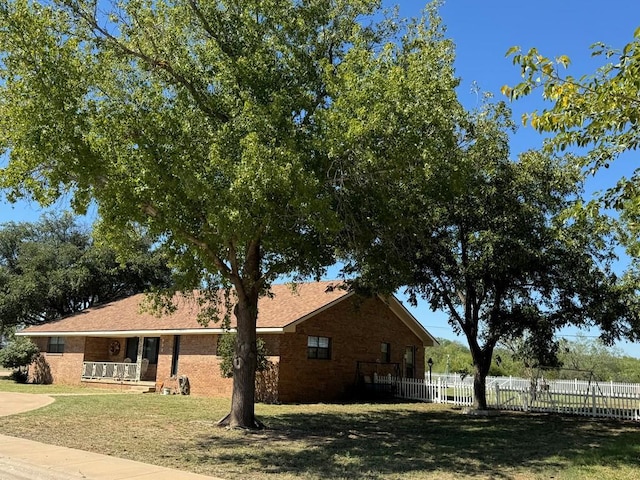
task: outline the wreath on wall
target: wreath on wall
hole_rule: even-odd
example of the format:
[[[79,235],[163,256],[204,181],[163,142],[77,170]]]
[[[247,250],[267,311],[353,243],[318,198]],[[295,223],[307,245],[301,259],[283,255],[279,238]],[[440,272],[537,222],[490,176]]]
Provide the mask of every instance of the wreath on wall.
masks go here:
[[[113,356],[117,355],[120,351],[120,342],[118,341],[114,341],[110,343],[109,347],[109,351],[112,356]]]

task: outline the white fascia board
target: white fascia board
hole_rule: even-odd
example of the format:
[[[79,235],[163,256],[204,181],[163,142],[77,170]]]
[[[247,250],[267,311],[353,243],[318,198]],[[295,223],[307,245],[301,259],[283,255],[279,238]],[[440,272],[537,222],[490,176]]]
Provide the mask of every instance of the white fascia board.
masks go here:
[[[203,335],[220,334],[230,332],[236,332],[236,329],[226,329],[216,328],[214,329],[185,329],[163,330],[139,330],[119,331],[84,331],[58,332],[54,331],[44,332],[17,332],[15,336],[36,337],[112,337],[151,336],[174,335]],[[273,327],[267,328],[256,328],[256,334],[280,334],[284,333],[283,328]]]

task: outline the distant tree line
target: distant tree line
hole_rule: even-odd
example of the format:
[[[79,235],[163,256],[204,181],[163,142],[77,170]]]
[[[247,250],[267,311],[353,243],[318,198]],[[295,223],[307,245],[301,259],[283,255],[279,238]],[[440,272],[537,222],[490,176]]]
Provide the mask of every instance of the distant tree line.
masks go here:
[[[494,376],[511,376],[524,377],[541,374],[550,379],[571,379],[609,381],[640,383],[640,359],[627,355],[619,348],[604,345],[600,339],[580,336],[573,340],[561,339],[555,365],[542,365],[526,362],[521,358],[520,352],[515,352],[513,346],[500,345],[496,348],[489,375]],[[440,345],[427,349],[425,363],[430,357],[433,362],[432,373],[453,373],[465,376],[473,373],[473,361],[468,347],[458,341],[438,338]]]
[[[78,219],[68,213],[46,215],[34,223],[8,223],[0,226],[0,332],[11,332],[15,327],[44,323],[82,310],[90,306],[155,288],[167,287],[171,282],[171,271],[164,257],[155,250],[142,233],[129,245],[126,257],[119,258],[115,250],[95,240],[89,228],[80,224]]]

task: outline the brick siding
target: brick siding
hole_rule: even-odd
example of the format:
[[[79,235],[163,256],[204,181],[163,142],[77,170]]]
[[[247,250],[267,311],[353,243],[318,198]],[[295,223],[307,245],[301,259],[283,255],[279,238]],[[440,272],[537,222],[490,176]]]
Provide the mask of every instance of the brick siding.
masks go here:
[[[364,299],[350,297],[298,325],[294,333],[263,335],[271,364],[267,372],[257,374],[257,400],[273,402],[309,402],[341,400],[350,395],[356,382],[357,362],[369,362],[378,373],[391,373],[394,362],[404,369],[404,357],[406,346],[416,347],[414,378],[424,377],[424,349],[419,338],[378,298]],[[188,376],[192,395],[230,397],[232,393],[232,379],[221,378],[219,366],[220,359],[216,354],[218,335],[181,335],[178,365],[178,375]],[[122,347],[117,355],[109,355],[108,347],[114,339],[104,338],[65,337],[65,351],[61,354],[44,354],[55,383],[80,384],[83,361],[105,361],[122,362],[126,353],[126,339],[118,339]],[[159,392],[162,386],[175,385],[175,379],[170,379],[174,340],[173,334],[160,337],[157,372],[149,372],[148,377],[155,375],[156,387]],[[331,337],[331,358],[327,360],[307,358],[307,336]],[[381,343],[390,343],[391,364],[382,363]],[[42,352],[46,350],[47,337],[34,337]]]
[[[357,362],[381,362],[381,346],[383,342],[391,344],[391,362],[404,366],[404,353],[407,346],[416,346],[415,377],[422,378],[424,374],[424,349],[419,338],[377,298],[362,300],[352,296],[333,307],[298,325],[295,333],[286,334],[282,337],[279,376],[279,400],[283,402],[309,402],[338,400],[349,396],[356,381]],[[307,336],[321,336],[331,338],[331,360],[307,359]]]
[[[65,337],[64,353],[46,353],[47,347],[48,337],[36,337],[32,339],[38,346],[45,360],[48,365],[53,383],[61,384],[74,385],[81,383],[82,366],[84,361],[85,337]],[[30,368],[30,375],[33,376],[34,370],[34,364]]]

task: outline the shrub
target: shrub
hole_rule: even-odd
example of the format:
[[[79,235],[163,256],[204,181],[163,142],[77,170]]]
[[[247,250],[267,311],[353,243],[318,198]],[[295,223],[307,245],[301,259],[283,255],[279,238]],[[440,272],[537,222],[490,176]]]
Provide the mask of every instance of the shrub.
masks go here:
[[[230,378],[233,377],[233,358],[235,350],[236,340],[236,333],[224,333],[218,338],[217,352],[218,356],[222,357],[220,364],[221,375],[226,378]],[[256,370],[259,372],[266,370],[268,366],[268,362],[266,348],[264,340],[258,337],[257,342],[257,366]]]
[[[0,352],[0,365],[6,368],[18,369],[30,365],[39,354],[39,348],[30,339],[22,337],[16,337],[4,348]]]
[[[24,384],[26,384],[28,380],[28,371],[27,371],[23,369],[17,369],[12,372],[8,378],[13,381],[17,383]]]

